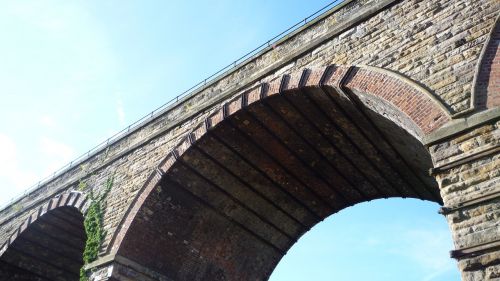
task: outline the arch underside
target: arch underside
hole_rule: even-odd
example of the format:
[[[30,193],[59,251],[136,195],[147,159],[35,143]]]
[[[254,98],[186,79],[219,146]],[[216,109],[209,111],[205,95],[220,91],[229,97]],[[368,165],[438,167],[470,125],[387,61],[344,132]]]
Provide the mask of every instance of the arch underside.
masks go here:
[[[7,249],[0,257],[0,280],[33,280],[37,281],[60,280],[79,280],[79,275],[80,269],[83,265],[83,253],[86,236],[83,224],[83,217],[79,210],[73,207],[60,207],[49,211],[33,222],[27,221],[28,227],[18,234],[14,241],[11,242]]]
[[[321,220],[342,209],[361,202],[390,197],[410,197],[442,203],[437,184],[426,172],[432,165],[428,152],[417,139],[388,119],[332,87],[303,87],[270,95],[264,88],[260,92],[261,100],[229,115],[199,138],[191,142],[191,146],[177,158],[144,202],[124,238],[118,253],[172,280],[266,280],[281,258],[300,236]]]
[[[500,106],[500,82],[498,78],[500,75],[500,14],[499,14],[491,31],[488,40],[484,46],[481,58],[479,62],[475,80],[474,93],[476,96],[475,106],[479,109],[491,109]]]

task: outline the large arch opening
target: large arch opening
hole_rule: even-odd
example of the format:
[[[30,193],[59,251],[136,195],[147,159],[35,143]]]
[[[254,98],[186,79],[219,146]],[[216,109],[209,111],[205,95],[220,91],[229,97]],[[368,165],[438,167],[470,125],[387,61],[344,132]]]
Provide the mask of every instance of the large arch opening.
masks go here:
[[[137,263],[158,275],[173,280],[267,280],[278,262],[293,244],[314,225],[331,215],[349,206],[381,198],[414,198],[442,203],[437,183],[427,172],[432,166],[430,155],[421,142],[423,136],[449,120],[447,113],[418,88],[397,77],[363,68],[330,67],[323,71],[305,71],[271,81],[244,93],[229,102],[197,128],[167,157],[158,170],[161,175],[151,179],[145,187],[127,218],[118,242],[117,254]]]
[[[394,280],[417,281],[429,281],[460,280],[460,273],[454,260],[449,258],[449,251],[453,246],[448,224],[445,218],[436,212],[439,205],[433,202],[410,199],[390,198],[357,204],[329,217],[306,233],[291,248],[279,263],[271,275],[269,281],[292,281],[313,280],[317,281],[334,280],[360,280],[381,281]]]
[[[0,280],[19,281],[60,281],[79,280],[80,269],[83,265],[83,254],[86,238],[83,222],[84,220],[82,213],[76,208],[69,205],[47,210],[41,215],[42,209],[32,215],[18,230],[10,240],[5,250],[0,256]]]

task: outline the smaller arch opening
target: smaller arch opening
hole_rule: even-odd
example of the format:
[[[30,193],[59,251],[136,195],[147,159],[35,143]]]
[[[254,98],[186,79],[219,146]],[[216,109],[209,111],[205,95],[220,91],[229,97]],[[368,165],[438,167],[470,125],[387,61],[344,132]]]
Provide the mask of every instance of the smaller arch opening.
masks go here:
[[[32,222],[28,221],[28,226],[22,232],[20,227],[20,230],[14,241],[11,241],[7,249],[0,257],[0,280],[11,281],[25,280],[44,281],[59,281],[79,280],[79,275],[80,269],[83,265],[83,253],[86,239],[86,235],[83,222],[84,218],[80,211],[74,207],[63,206],[49,211]]]

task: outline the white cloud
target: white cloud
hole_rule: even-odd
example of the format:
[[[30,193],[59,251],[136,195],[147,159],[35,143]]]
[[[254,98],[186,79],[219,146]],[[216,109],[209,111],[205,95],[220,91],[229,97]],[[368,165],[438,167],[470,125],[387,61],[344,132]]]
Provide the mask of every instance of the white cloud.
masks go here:
[[[43,31],[55,33],[61,32],[67,30],[68,25],[71,21],[74,14],[71,6],[63,2],[57,3],[49,1],[50,2],[30,1],[13,1],[5,3],[4,9],[24,22],[37,27]],[[57,5],[58,9],[54,9]]]
[[[96,93],[110,78],[115,72],[116,68],[113,50],[105,27],[97,20],[84,2],[76,1],[38,1],[29,0],[25,1],[7,1],[0,3],[0,34],[4,40],[0,48],[1,53],[10,55],[5,57],[0,66],[0,73],[5,72],[2,78],[2,89],[8,86],[12,92],[27,96],[34,92],[45,97],[58,96],[58,100],[64,99],[67,103],[74,101],[76,96],[91,93]],[[20,81],[28,81],[31,83],[20,83]]]
[[[116,109],[119,122],[120,126],[124,126],[126,125],[125,120],[125,113],[122,100],[121,98],[118,98],[117,103],[117,107]]]
[[[48,175],[54,172],[63,166],[68,163],[74,158],[75,154],[74,150],[69,146],[63,143],[53,139],[46,137],[41,137],[39,145],[40,150],[40,154],[46,159],[46,162],[43,174]]]
[[[392,241],[396,245],[403,245],[397,248],[391,248],[387,250],[392,254],[395,254],[411,260],[425,272],[425,276],[421,281],[428,281],[435,280],[442,275],[456,270],[455,261],[449,257],[449,250],[453,247],[449,243],[449,237],[451,234],[446,229],[434,228],[437,230],[419,229],[402,230],[397,241]],[[388,243],[386,244],[390,245],[393,243]]]
[[[9,136],[4,134],[0,134],[0,206],[4,204],[9,200],[19,195],[25,190],[29,188],[39,180],[48,176],[72,160],[75,154],[73,149],[68,145],[47,137],[40,138],[38,147],[33,151],[33,155],[37,155],[34,161],[39,160],[40,164],[30,167],[23,165],[22,155],[18,148],[14,139]],[[30,156],[25,155],[25,158]]]
[[[451,245],[448,245],[449,238],[445,236],[450,236],[449,230],[448,232],[442,231],[418,230],[408,231],[406,235],[406,242],[410,245],[408,254],[421,265],[427,268],[434,270],[441,269],[450,263],[451,259],[449,258],[448,253]],[[414,242],[418,241],[418,245]]]
[[[6,202],[11,198],[19,194],[24,189],[28,188],[30,184],[33,184],[37,178],[37,175],[23,168],[19,163],[19,157],[17,147],[14,141],[8,136],[0,133],[0,206]]]
[[[440,269],[437,269],[427,274],[422,280],[423,281],[428,281],[437,280],[437,278],[451,271],[455,271],[457,270],[456,266],[454,266],[452,262],[449,262],[447,265]]]
[[[17,164],[16,150],[16,146],[13,140],[11,140],[8,136],[0,134],[0,155],[2,155],[2,157],[0,163],[0,171],[3,171],[8,169],[13,166],[11,165],[13,164]]]
[[[47,115],[44,115],[40,117],[39,121],[41,125],[47,128],[55,128],[57,124],[55,120],[51,116]]]
[[[383,241],[380,238],[376,237],[365,237],[364,244],[364,246],[369,247],[377,247],[381,245],[382,245]]]

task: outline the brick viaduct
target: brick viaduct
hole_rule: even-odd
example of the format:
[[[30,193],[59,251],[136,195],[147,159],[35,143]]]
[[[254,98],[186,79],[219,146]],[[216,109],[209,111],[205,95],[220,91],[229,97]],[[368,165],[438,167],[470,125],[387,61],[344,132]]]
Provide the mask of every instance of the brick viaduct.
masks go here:
[[[302,234],[329,215],[360,202],[389,197],[409,197],[433,201],[442,205],[441,212],[448,220],[454,244],[451,256],[456,259],[464,280],[500,280],[500,0],[352,0],[346,1],[177,103],[76,165],[0,211],[0,280],[78,280],[86,238],[83,221],[90,204],[89,193],[102,194],[109,178],[115,180],[103,202],[103,226],[105,235],[101,240],[98,259],[84,266],[91,280],[266,280],[280,259]]]

